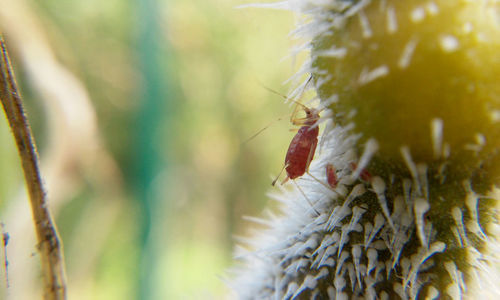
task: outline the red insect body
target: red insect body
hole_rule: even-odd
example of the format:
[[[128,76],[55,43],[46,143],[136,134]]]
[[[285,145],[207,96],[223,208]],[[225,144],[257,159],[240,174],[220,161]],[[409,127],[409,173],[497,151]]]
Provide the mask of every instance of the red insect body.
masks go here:
[[[334,166],[331,164],[327,164],[326,167],[326,175],[327,181],[330,187],[335,189],[337,186],[338,182],[338,178],[337,178]]]
[[[320,110],[312,109],[298,102],[291,100],[292,101],[296,103],[295,109],[290,118],[291,124],[301,126],[291,142],[287,151],[284,168],[287,173],[287,177],[283,180],[282,184],[286,182],[289,179],[295,179],[303,175],[307,172],[308,174],[308,169],[314,155],[318,140],[319,129],[316,123],[319,119],[319,114]],[[295,118],[299,107],[303,109],[305,113],[305,118]],[[277,94],[288,100],[288,98],[271,89],[267,89]],[[272,182],[274,186],[279,176]]]
[[[292,140],[288,149],[285,159],[287,178],[284,180],[298,178],[308,171],[309,165],[313,157],[318,141],[319,128],[317,126],[313,128],[310,126],[302,126]]]
[[[288,176],[283,180],[282,184],[286,182],[289,179],[295,179],[301,176],[308,171],[309,166],[313,158],[318,141],[319,128],[315,125],[319,117],[319,112],[314,109],[310,109],[299,103],[297,104],[302,107],[306,114],[305,118],[301,119],[295,119],[296,110],[290,119],[293,125],[302,125],[292,140],[286,154],[285,161],[285,168]],[[273,185],[277,181],[273,181]]]

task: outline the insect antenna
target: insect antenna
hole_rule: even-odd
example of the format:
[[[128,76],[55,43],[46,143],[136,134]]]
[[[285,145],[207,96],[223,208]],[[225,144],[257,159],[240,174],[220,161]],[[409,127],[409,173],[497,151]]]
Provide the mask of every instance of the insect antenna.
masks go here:
[[[272,89],[266,86],[261,84],[263,88],[264,88],[269,91],[283,98],[287,101],[290,101],[300,106],[305,110],[306,110],[310,109],[305,105],[284,95],[275,90]]]
[[[278,121],[281,121],[283,117],[279,117],[278,119],[272,121],[257,132],[247,139],[240,144],[243,145],[250,141],[256,137],[265,130],[269,127],[274,123]]]

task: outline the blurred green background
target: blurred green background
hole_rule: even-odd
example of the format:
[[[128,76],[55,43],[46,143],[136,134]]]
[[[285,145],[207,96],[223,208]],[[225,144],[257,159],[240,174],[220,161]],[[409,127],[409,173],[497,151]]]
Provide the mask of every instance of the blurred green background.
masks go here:
[[[291,135],[286,117],[290,110],[280,97],[268,92],[262,85],[287,93],[289,86],[282,84],[300,65],[286,58],[293,43],[287,35],[295,22],[290,12],[262,9],[235,9],[244,1],[224,0],[119,1],[29,0],[0,0],[0,30],[4,35],[24,98],[39,150],[50,205],[64,243],[70,299],[221,299],[229,294],[223,280],[233,263],[234,236],[247,235],[251,224],[241,219],[245,215],[260,215],[266,203],[265,193],[270,189],[271,175],[279,173]],[[9,263],[9,289],[1,280],[1,299],[40,299],[39,261],[18,158],[5,118],[0,127],[0,219],[11,238],[6,250]],[[244,143],[249,137],[282,115],[285,121],[277,122],[256,138]]]

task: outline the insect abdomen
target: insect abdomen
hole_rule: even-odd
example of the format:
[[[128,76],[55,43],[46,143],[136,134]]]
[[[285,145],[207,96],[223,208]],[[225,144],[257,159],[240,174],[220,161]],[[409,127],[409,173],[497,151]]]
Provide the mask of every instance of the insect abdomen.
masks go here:
[[[290,179],[294,179],[301,176],[306,172],[313,157],[316,146],[318,141],[317,138],[319,131],[318,127],[311,128],[310,126],[302,126],[299,130],[290,143],[285,160],[287,174]]]

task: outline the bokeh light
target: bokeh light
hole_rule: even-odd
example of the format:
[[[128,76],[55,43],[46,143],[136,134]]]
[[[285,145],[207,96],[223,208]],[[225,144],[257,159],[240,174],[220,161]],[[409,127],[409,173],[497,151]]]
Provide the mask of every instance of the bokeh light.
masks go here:
[[[251,8],[237,8],[243,1],[223,0],[119,1],[42,1],[0,1],[0,31],[4,35],[24,98],[39,150],[49,201],[65,247],[69,299],[221,299],[229,294],[223,279],[231,265],[235,237],[247,234],[248,223],[241,217],[261,214],[267,200],[265,194],[270,189],[271,176],[279,173],[291,135],[288,117],[291,109],[280,97],[266,90],[262,85],[287,93],[289,85],[283,84],[297,69],[298,63],[286,58],[293,43],[287,35],[293,27],[293,17],[289,12]],[[41,296],[37,249],[29,209],[16,150],[6,122],[2,120],[0,128],[0,219],[11,238],[6,250],[9,263],[9,289],[1,282],[0,299],[37,299]],[[246,140],[269,123],[270,127],[253,139]]]

